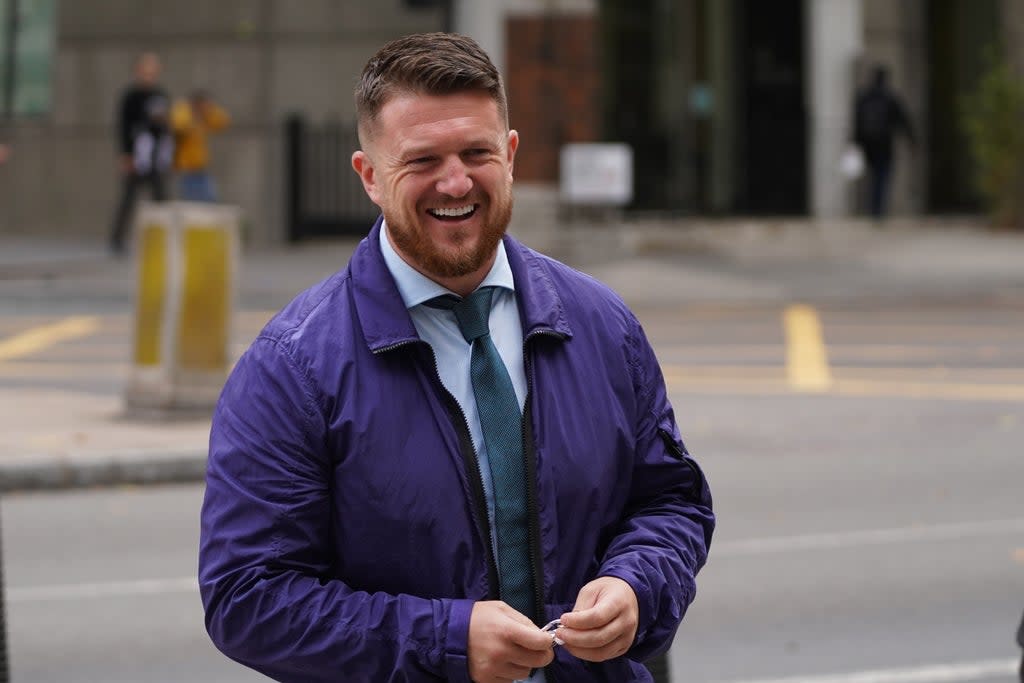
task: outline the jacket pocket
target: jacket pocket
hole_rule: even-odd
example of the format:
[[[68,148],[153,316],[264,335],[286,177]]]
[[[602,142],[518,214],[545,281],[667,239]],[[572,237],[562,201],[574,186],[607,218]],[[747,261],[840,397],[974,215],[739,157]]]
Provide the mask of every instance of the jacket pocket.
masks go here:
[[[659,434],[663,440],[669,453],[679,460],[687,460],[689,455],[684,443],[679,439],[677,439],[672,429],[661,424],[658,429]]]

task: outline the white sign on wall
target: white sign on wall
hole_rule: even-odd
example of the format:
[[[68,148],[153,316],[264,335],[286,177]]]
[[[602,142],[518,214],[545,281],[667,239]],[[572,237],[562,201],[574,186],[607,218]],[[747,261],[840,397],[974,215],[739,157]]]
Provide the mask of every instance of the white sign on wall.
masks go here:
[[[560,192],[562,201],[573,204],[610,205],[625,205],[633,200],[633,152],[631,147],[624,143],[572,143],[562,146],[560,157]]]

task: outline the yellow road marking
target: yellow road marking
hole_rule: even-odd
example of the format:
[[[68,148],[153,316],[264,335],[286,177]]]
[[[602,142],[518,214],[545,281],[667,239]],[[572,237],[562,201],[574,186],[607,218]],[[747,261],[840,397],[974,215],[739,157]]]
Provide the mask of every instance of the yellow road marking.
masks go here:
[[[36,327],[0,341],[0,361],[7,361],[36,353],[65,340],[77,338],[94,333],[99,327],[99,319],[94,316],[74,316],[53,324]]]
[[[934,360],[939,364],[945,359],[977,359],[990,361],[1016,353],[1016,348],[999,348],[978,346],[941,348],[932,343],[922,342],[916,345],[850,344],[835,342],[828,345],[829,357],[832,362],[839,357],[855,359],[890,360]],[[655,344],[660,356],[669,353],[680,353],[690,357],[735,358],[750,360],[779,357],[783,344],[781,340],[777,343],[756,344],[717,344],[661,343]]]
[[[786,368],[788,381],[795,390],[807,392],[821,392],[829,389],[833,382],[829,366],[819,318],[817,312],[809,306],[799,304],[787,307],[784,313],[784,325],[787,345]]]
[[[818,392],[834,396],[902,398],[908,399],[1024,402],[1024,385],[1016,384],[886,381],[882,380],[858,380],[834,379],[828,389]],[[762,373],[742,377],[721,375],[712,377],[671,368],[665,368],[666,381],[670,390],[686,392],[743,395],[791,395],[801,392],[779,374],[777,378],[766,376]]]
[[[1024,401],[1024,385],[933,382],[871,381],[843,380],[837,382],[833,388],[834,394],[845,396],[883,396],[902,398],[980,401]]]
[[[936,382],[1005,385],[1024,385],[1024,368],[988,367],[970,367],[949,365],[895,366],[869,366],[834,363],[829,366],[833,383],[850,380],[883,381]],[[784,367],[762,362],[725,365],[695,362],[684,364],[667,362],[662,365],[663,373],[685,377],[711,377],[754,378],[767,377],[781,379],[786,377]]]
[[[9,379],[38,379],[42,380],[78,378],[119,378],[128,373],[129,369],[128,359],[124,361],[103,361],[87,360],[79,362],[45,362],[23,361],[11,362],[0,364],[0,378]]]

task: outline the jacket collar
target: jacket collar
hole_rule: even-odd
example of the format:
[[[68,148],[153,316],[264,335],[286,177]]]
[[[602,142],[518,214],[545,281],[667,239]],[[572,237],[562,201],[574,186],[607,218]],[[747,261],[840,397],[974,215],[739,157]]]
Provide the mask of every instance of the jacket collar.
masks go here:
[[[362,240],[353,254],[349,267],[355,307],[365,340],[371,352],[377,353],[396,346],[420,341],[395,281],[387,267],[379,244],[382,217],[378,217],[367,238]],[[525,338],[534,333],[547,333],[567,338],[572,336],[562,301],[550,278],[549,267],[540,255],[506,234],[504,242],[515,284]]]
[[[561,297],[551,278],[551,265],[546,258],[506,234],[503,239],[510,266],[513,274],[523,327],[524,339],[535,333],[549,333],[565,338],[572,338],[572,330],[569,324]]]

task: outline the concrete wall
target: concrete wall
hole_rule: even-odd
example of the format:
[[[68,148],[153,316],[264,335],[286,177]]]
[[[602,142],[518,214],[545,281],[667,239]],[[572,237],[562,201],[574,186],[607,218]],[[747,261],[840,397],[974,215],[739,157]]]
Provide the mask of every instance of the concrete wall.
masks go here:
[[[164,64],[164,83],[173,95],[183,95],[198,85],[209,89],[233,114],[234,127],[212,140],[213,168],[224,201],[241,205],[246,217],[246,241],[259,243],[281,240],[285,232],[282,220],[281,120],[286,113],[299,110],[316,120],[330,115],[353,116],[352,89],[365,60],[386,40],[411,32],[441,29],[442,11],[409,9],[398,0],[369,3],[362,0],[195,0],[74,0],[60,3],[53,112],[47,120],[17,123],[10,132],[15,156],[0,172],[0,232],[68,235],[77,238],[105,240],[120,186],[115,173],[114,111],[120,90],[130,79],[134,57],[144,49],[158,52]]]

